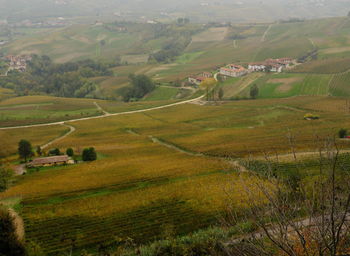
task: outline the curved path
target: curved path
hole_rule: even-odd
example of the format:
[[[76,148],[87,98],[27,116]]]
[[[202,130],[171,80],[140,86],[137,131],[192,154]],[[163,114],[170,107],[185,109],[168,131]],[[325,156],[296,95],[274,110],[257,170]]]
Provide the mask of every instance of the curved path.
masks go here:
[[[4,127],[0,128],[0,130],[8,130],[12,129],[29,128],[46,126],[63,125],[69,123],[81,121],[97,119],[113,116],[125,115],[130,114],[141,113],[149,111],[157,110],[175,106],[194,102],[200,100],[205,96],[203,94],[202,96],[192,99],[174,103],[166,105],[145,109],[129,111],[111,114],[103,110],[104,114],[105,115],[75,119],[64,121],[48,123],[31,125],[18,126],[10,127]],[[95,105],[99,106],[97,103]]]
[[[71,134],[76,130],[75,127],[71,126],[72,125],[62,124],[62,125],[67,127],[71,129],[68,132],[61,136],[51,141],[46,144],[41,146],[41,149],[44,149],[48,147],[56,142],[65,138]]]
[[[264,33],[261,39],[261,42],[265,42],[266,41],[266,37],[268,33],[274,24],[270,24],[269,26]]]

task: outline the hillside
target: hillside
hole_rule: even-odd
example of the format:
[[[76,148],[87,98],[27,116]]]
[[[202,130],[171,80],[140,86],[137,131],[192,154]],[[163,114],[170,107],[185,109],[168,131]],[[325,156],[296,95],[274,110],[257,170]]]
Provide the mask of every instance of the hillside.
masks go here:
[[[345,215],[336,214],[337,218],[348,215],[343,203],[350,199],[349,168],[350,164],[348,132],[350,128],[349,110],[350,106],[350,17],[339,17],[303,21],[297,20],[287,22],[201,25],[192,23],[143,24],[135,22],[84,24],[52,29],[36,29],[20,28],[21,33],[0,48],[2,54],[35,54],[24,73],[10,72],[1,76],[0,101],[0,175],[5,169],[14,170],[14,177],[0,176],[0,204],[16,211],[23,220],[27,248],[35,255],[104,255],[141,256],[226,255],[237,247],[239,252],[247,252],[249,237],[256,238],[269,253],[261,254],[254,252],[246,255],[284,255],[280,248],[265,238],[260,225],[275,226],[286,233],[282,238],[312,250],[324,242],[316,243],[310,235],[319,224],[302,226],[302,241],[282,225],[295,226],[309,217],[327,222],[335,208],[345,210]],[[267,70],[230,78],[216,74],[220,67],[232,63],[247,67],[249,63],[284,57],[292,58],[290,65],[280,73]],[[212,88],[187,84],[188,77],[207,71],[215,84]],[[122,103],[123,92],[141,81],[146,93]],[[31,143],[30,152],[24,157],[18,142],[24,139]],[[347,252],[350,246],[349,236],[344,236],[338,252]],[[309,1],[287,1],[289,7],[297,5],[305,11]],[[54,157],[48,164],[36,165],[35,158]],[[57,163],[57,149],[64,159],[69,154],[72,159]],[[96,153],[94,159],[85,159],[91,148]],[[319,0],[316,10],[329,5]],[[345,5],[343,1],[333,1],[336,7]],[[290,246],[299,253],[302,247]],[[67,5],[81,3],[77,1],[68,1]],[[257,89],[257,95],[252,95],[252,87]],[[334,205],[322,202],[333,199]],[[324,235],[323,240],[330,239],[331,235]],[[126,7],[133,4],[122,1]],[[147,2],[141,1],[139,9]],[[249,2],[242,1],[242,8]],[[91,6],[87,1],[87,13]],[[176,8],[181,8],[182,0]]]

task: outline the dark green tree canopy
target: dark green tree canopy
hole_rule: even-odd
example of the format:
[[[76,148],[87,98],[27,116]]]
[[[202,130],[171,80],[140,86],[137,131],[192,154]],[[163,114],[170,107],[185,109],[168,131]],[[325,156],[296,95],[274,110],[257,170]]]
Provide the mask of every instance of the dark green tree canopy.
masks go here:
[[[74,155],[74,150],[72,148],[68,148],[66,151],[66,153],[69,157],[73,157]]]
[[[257,85],[255,83],[250,89],[250,96],[252,99],[256,99],[258,97],[259,93],[259,89]]]
[[[343,129],[340,129],[338,133],[340,139],[341,138],[346,138],[348,134],[348,131],[347,130],[342,128]]]
[[[61,153],[59,149],[60,148],[53,148],[55,149],[51,149],[49,152],[50,155],[59,156]]]
[[[83,151],[82,157],[83,161],[95,161],[97,158],[97,154],[94,148],[92,147],[88,148],[85,148]]]
[[[27,163],[27,158],[31,157],[33,155],[31,143],[29,141],[25,140],[21,140],[19,143],[18,148],[18,152],[21,158],[23,158]]]
[[[137,75],[131,74],[129,77],[131,83],[131,87],[125,88],[122,92],[124,101],[128,102],[132,99],[140,99],[144,97],[145,95],[149,93],[155,89],[155,85],[151,78],[145,75]]]

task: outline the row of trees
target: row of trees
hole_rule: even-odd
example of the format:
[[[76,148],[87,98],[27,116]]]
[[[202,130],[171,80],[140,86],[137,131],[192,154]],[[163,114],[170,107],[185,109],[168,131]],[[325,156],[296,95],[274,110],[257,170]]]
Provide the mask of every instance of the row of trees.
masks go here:
[[[30,142],[26,140],[21,140],[18,145],[18,153],[21,159],[24,159],[25,162],[27,162],[29,158],[33,157],[35,155],[32,146]],[[97,159],[97,155],[96,150],[92,147],[88,148],[85,148],[82,153],[82,160],[85,161],[93,161]],[[59,148],[54,148],[49,151],[48,156],[56,156],[63,155],[63,154]],[[74,151],[73,148],[68,148],[64,153],[70,157],[74,157],[76,156]],[[42,150],[40,146],[38,146],[35,151],[37,151],[35,153],[39,156],[44,156],[45,154]],[[0,182],[0,189],[1,187],[1,180]],[[0,175],[1,177],[1,172]]]

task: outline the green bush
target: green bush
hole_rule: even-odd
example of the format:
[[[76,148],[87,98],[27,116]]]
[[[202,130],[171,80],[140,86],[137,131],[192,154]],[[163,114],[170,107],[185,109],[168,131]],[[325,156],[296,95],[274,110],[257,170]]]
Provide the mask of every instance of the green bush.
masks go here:
[[[83,161],[95,161],[97,158],[97,154],[94,148],[92,147],[88,148],[85,148],[83,151],[82,157]]]
[[[68,148],[66,151],[66,153],[69,157],[73,157],[74,155],[74,150],[72,148]]]
[[[338,133],[340,139],[341,138],[346,138],[348,134],[348,131],[347,130],[342,128],[343,129],[340,129]]]

